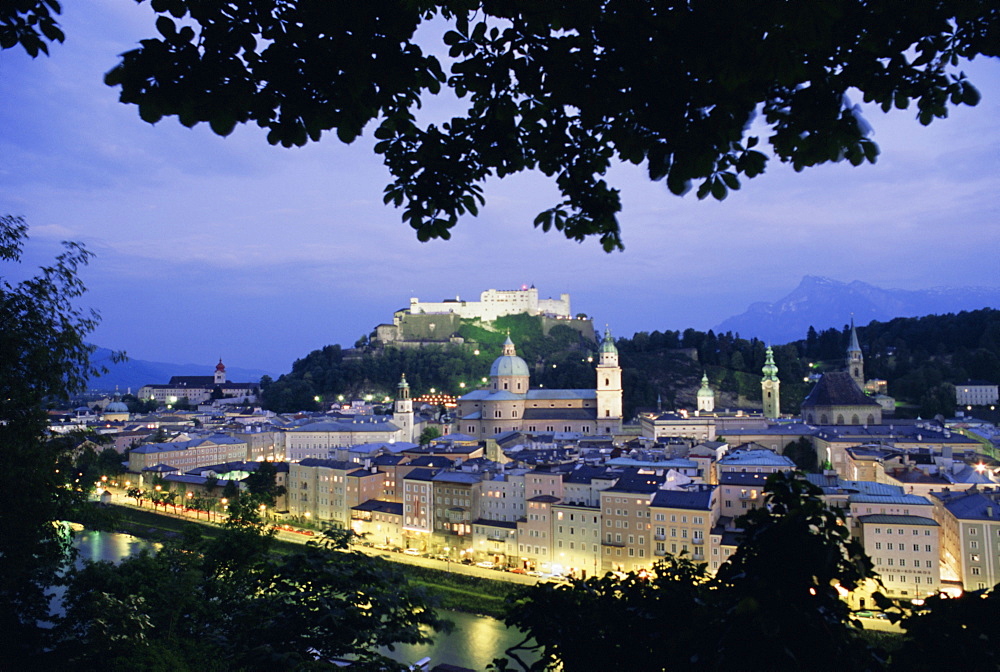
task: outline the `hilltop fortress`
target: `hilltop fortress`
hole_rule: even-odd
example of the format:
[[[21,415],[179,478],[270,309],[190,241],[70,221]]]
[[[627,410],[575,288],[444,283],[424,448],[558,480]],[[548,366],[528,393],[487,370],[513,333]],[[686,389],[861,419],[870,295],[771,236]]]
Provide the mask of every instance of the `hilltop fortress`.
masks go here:
[[[410,298],[410,307],[396,312],[397,317],[400,313],[411,315],[430,314],[454,314],[466,319],[478,319],[484,321],[493,321],[502,316],[525,313],[567,319],[571,317],[569,294],[561,294],[559,299],[539,299],[538,290],[532,286],[515,290],[501,290],[489,289],[481,293],[479,301],[463,301],[458,296],[453,300],[446,300],[442,302],[422,302],[417,298]]]
[[[550,298],[540,299],[537,288],[533,286],[514,290],[489,289],[480,293],[480,301],[468,301],[458,298],[437,302],[422,302],[416,297],[411,298],[409,306],[394,312],[392,324],[381,324],[376,327],[375,340],[383,344],[393,343],[399,345],[432,342],[444,343],[448,342],[461,343],[462,339],[457,334],[462,320],[483,322],[487,323],[508,315],[526,314],[540,318],[545,333],[556,324],[564,324],[581,332],[590,339],[594,338],[593,326],[589,319],[574,319],[571,312],[569,294],[561,294],[558,299]]]

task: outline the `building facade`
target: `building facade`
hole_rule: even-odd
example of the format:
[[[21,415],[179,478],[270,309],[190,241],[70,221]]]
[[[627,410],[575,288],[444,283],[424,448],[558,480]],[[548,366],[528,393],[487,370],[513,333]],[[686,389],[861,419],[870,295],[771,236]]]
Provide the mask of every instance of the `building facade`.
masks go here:
[[[584,434],[613,434],[620,431],[622,420],[622,401],[621,370],[618,364],[618,352],[607,331],[601,346],[600,360],[595,370],[596,378],[595,389],[531,389],[528,364],[517,354],[513,342],[507,337],[502,354],[492,363],[487,387],[459,397],[456,426],[459,431],[481,440],[511,431],[532,432],[576,432]]]

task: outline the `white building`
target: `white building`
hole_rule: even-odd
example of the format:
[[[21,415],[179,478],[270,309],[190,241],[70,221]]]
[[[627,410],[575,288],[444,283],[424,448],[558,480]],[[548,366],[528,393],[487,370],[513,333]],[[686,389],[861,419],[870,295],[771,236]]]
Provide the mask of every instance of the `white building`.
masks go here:
[[[290,430],[286,434],[286,460],[295,462],[310,458],[326,459],[330,457],[332,449],[342,448],[362,444],[383,442],[392,443],[405,440],[405,431],[388,420],[372,416],[363,416],[349,421],[324,421],[312,423]]]
[[[260,391],[258,383],[238,383],[227,380],[225,365],[220,360],[211,376],[172,376],[168,384],[147,384],[139,389],[138,396],[142,399],[151,399],[165,405],[171,405],[186,399],[189,404],[200,404],[212,398],[230,398],[238,402],[254,403]]]
[[[425,314],[454,314],[467,319],[480,319],[486,321],[493,321],[502,316],[526,313],[530,315],[546,315],[565,318],[571,318],[570,294],[561,294],[559,299],[539,299],[538,290],[533,287],[514,290],[501,290],[489,289],[481,293],[479,301],[464,301],[457,297],[453,300],[438,302],[423,302],[414,297],[410,299],[409,313],[414,315]]]
[[[956,399],[957,406],[984,406],[995,405],[998,401],[998,385],[987,381],[975,380],[971,380],[960,384],[955,385]]]

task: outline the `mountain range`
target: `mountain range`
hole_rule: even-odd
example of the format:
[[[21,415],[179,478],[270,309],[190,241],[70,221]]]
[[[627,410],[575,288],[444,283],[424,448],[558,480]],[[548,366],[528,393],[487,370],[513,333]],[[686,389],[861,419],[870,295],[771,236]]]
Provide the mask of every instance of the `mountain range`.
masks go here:
[[[853,318],[858,325],[865,325],[874,320],[887,321],[899,317],[916,317],[1000,306],[1000,288],[974,287],[915,290],[884,289],[859,281],[846,283],[824,277],[805,276],[792,292],[775,302],[758,302],[751,304],[744,313],[728,318],[713,328],[717,332],[734,332],[745,338],[754,337],[775,344],[781,344],[805,338],[811,325],[818,331],[829,328],[841,328]]]
[[[97,347],[91,359],[94,364],[108,369],[108,373],[91,379],[88,388],[95,390],[113,390],[117,388],[123,394],[130,391],[134,395],[142,385],[158,383],[165,384],[175,375],[213,375],[215,370],[215,364],[176,364],[132,359],[118,363],[113,362],[113,352],[107,348]],[[262,370],[233,367],[226,367],[227,380],[238,382],[258,382],[263,375],[274,375]]]

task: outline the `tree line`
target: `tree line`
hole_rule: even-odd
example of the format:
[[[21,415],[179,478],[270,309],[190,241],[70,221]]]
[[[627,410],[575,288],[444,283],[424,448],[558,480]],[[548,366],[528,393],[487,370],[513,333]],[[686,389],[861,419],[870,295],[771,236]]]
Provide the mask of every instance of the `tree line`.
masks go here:
[[[318,409],[321,403],[341,395],[349,399],[372,393],[376,399],[394,397],[400,377],[405,374],[415,395],[433,388],[458,394],[480,386],[509,329],[519,353],[531,367],[533,387],[592,389],[598,356],[596,343],[560,324],[544,336],[537,320],[527,315],[503,317],[490,329],[472,325],[463,326],[466,337],[478,339],[467,345],[429,345],[419,348],[373,347],[347,352],[335,344],[318,350],[295,362],[290,373],[263,384],[266,407],[279,412]],[[888,393],[904,403],[899,415],[931,417],[954,414],[954,385],[971,378],[1000,382],[1000,310],[988,309],[871,323],[856,330],[865,356],[865,377],[887,380]],[[734,402],[760,403],[760,372],[765,360],[766,342],[734,333],[688,329],[644,332],[616,339],[623,375],[625,413],[630,416],[640,410],[690,405],[704,371],[712,387]],[[811,388],[810,375],[844,368],[850,325],[818,331],[811,327],[803,339],[772,347],[781,382],[782,410],[794,413]]]

